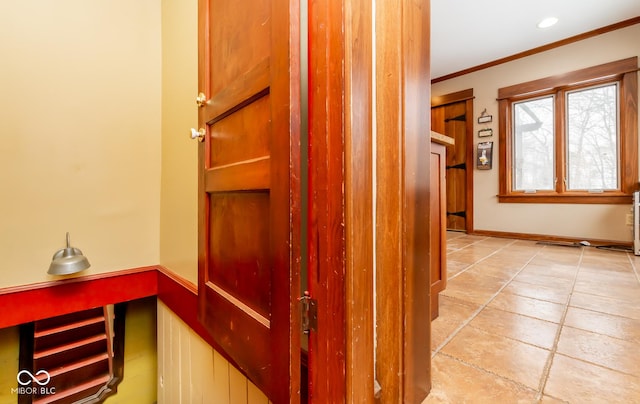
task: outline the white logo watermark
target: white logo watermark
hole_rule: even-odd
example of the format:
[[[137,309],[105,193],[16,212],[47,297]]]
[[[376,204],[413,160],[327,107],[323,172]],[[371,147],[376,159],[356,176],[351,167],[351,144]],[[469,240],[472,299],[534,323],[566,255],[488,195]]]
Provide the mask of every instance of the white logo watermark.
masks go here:
[[[50,374],[45,370],[39,370],[34,374],[27,370],[22,370],[18,372],[16,377],[19,387],[10,389],[12,394],[21,394],[34,395],[32,394],[44,395],[55,394],[55,387],[47,387],[47,386],[51,380]],[[41,380],[37,376],[45,375],[46,377]],[[39,386],[31,386],[34,381]]]

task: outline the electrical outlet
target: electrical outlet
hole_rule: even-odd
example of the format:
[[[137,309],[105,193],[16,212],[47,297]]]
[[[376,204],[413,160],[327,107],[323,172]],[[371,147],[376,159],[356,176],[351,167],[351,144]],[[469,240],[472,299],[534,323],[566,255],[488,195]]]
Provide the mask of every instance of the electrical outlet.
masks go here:
[[[626,213],[626,225],[631,226],[633,225],[633,215],[632,213],[628,213],[627,215]]]

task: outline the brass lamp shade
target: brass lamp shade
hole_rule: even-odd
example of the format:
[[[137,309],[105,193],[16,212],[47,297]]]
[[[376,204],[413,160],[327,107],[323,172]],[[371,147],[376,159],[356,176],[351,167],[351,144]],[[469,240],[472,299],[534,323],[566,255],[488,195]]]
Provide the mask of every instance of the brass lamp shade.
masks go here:
[[[67,275],[76,273],[84,270],[90,267],[90,264],[87,258],[83,255],[80,249],[71,247],[69,234],[67,231],[66,236],[66,248],[59,250],[54,254],[47,274],[56,275]]]

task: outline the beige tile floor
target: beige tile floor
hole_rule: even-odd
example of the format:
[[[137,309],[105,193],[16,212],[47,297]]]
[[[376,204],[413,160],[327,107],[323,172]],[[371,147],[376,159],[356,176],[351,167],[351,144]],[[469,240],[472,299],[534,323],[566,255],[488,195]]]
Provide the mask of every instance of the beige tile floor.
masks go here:
[[[447,232],[448,285],[440,296],[440,316],[432,322],[432,392],[423,403],[626,403],[640,403],[640,258],[628,253],[585,247],[578,248],[543,245],[528,241],[467,235],[463,233]]]

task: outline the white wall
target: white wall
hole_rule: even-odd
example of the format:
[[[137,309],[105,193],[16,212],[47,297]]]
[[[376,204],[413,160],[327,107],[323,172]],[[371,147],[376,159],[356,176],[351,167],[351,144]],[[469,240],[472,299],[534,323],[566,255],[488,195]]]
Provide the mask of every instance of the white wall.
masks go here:
[[[498,115],[497,90],[503,87],[626,58],[640,55],[640,24],[626,28],[490,68],[432,85],[432,97],[438,96],[470,88],[474,89],[474,134],[480,129],[487,127],[493,129],[493,137],[479,139],[474,135],[474,143],[481,141],[494,141],[494,156],[493,169],[488,171],[474,170],[474,229],[483,230],[572,237],[584,239],[594,239],[616,241],[628,241],[632,240],[630,228],[625,224],[625,217],[631,205],[540,204],[498,203],[497,197],[499,185],[498,170]],[[476,118],[485,108],[494,118],[491,124],[478,125]]]
[[[93,266],[82,275],[156,264],[159,260],[160,129],[160,0],[21,0],[0,2],[0,258],[0,288],[55,279],[46,274],[53,253],[65,245],[65,232],[70,231],[72,245],[81,248]]]

